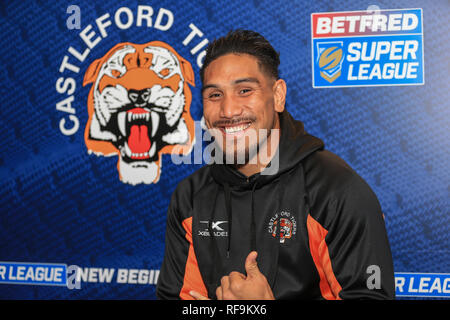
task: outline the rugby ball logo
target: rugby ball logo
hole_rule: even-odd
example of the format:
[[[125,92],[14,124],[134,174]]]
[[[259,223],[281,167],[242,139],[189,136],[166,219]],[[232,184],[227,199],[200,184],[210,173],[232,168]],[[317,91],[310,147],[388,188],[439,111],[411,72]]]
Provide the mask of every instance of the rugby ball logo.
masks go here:
[[[337,79],[341,74],[342,65],[344,58],[343,50],[343,46],[342,42],[327,42],[325,43],[317,43],[318,49],[318,55],[317,62],[320,72],[321,77],[331,83]]]
[[[103,57],[92,62],[85,73],[83,85],[92,84],[88,97],[88,120],[85,130],[85,142],[89,152],[101,156],[119,156],[117,167],[121,182],[134,185],[155,183],[159,181],[161,166],[161,155],[175,151],[181,154],[188,154],[194,145],[194,122],[190,114],[190,106],[192,97],[189,85],[195,86],[193,69],[190,63],[179,55],[173,48],[164,42],[153,41],[145,44],[120,43],[111,48]]]

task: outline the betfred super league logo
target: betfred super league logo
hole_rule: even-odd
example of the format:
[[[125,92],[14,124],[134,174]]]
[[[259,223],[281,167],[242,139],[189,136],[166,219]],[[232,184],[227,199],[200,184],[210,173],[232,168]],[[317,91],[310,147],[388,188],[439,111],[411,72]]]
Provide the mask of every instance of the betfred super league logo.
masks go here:
[[[365,86],[424,85],[423,21],[422,16],[422,9],[396,9],[382,10],[375,6],[370,6],[366,11],[329,12],[311,13],[312,84],[314,88],[354,87]]]
[[[85,73],[83,85],[92,84],[87,101],[89,118],[85,130],[85,142],[89,151],[102,156],[119,156],[117,167],[121,181],[130,184],[155,183],[159,180],[162,154],[171,152],[176,145],[176,151],[186,155],[191,150],[194,142],[194,123],[189,111],[192,97],[189,85],[194,85],[194,74],[190,63],[179,55],[173,48],[164,42],[153,41],[145,44],[119,43],[109,50],[103,57],[92,62]]]

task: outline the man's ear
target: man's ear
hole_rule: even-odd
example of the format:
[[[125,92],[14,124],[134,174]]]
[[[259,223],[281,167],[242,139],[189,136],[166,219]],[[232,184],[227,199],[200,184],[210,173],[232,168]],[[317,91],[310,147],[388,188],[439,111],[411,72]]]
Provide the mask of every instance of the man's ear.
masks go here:
[[[285,106],[286,96],[287,89],[285,81],[282,79],[278,79],[274,84],[273,88],[274,92],[274,105],[275,111],[280,113],[284,111]]]

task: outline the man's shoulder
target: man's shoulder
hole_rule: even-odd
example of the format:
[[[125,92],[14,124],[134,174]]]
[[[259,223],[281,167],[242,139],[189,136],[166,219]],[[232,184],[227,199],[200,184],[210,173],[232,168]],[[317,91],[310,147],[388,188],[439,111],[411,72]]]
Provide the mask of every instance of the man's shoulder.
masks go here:
[[[334,208],[336,210],[343,207],[372,207],[371,210],[347,210],[346,215],[360,219],[365,213],[362,211],[371,211],[379,208],[377,197],[367,182],[344,160],[337,155],[327,150],[323,150],[313,153],[305,162],[306,187],[310,198],[311,204],[317,208]],[[326,225],[335,217],[326,214],[330,210],[319,210],[316,214],[317,218]]]
[[[192,211],[194,206],[194,199],[196,194],[197,194],[208,185],[212,185],[211,181],[212,179],[209,172],[209,166],[204,166],[180,181],[172,194],[170,203],[169,208],[169,216],[174,217],[180,221],[184,220],[192,215]]]
[[[212,181],[212,178],[210,174],[210,165],[205,165],[180,181],[177,186],[174,192],[174,197],[187,197],[191,198],[197,193],[202,190],[205,186],[210,185]]]
[[[307,158],[304,163],[307,188],[311,191],[316,193],[321,199],[334,200],[342,199],[347,193],[374,193],[369,185],[347,162],[337,155],[327,150],[322,150],[316,152]]]
[[[337,155],[330,151],[326,150],[322,150],[315,152],[305,159],[304,164],[306,177],[313,178],[316,182],[321,181],[328,186],[333,188],[344,188],[348,185],[361,178],[351,166],[347,162]]]

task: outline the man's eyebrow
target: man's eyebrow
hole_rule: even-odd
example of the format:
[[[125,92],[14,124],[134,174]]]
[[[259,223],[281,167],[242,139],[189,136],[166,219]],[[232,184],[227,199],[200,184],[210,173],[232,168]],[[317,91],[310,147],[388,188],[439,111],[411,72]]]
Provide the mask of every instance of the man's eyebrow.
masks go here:
[[[249,78],[244,78],[238,79],[233,81],[233,84],[237,84],[245,82],[249,82],[253,83],[260,84],[260,81],[258,79],[251,77],[247,77]]]
[[[201,90],[202,93],[206,90],[210,88],[218,88],[218,86],[214,84],[209,84],[204,86],[203,86]]]
[[[232,84],[238,84],[248,82],[259,84],[260,84],[260,82],[257,78],[249,77],[247,78],[242,78],[232,81]],[[203,92],[208,89],[211,88],[219,88],[219,86],[215,84],[208,84],[204,86],[203,86],[201,91]]]

